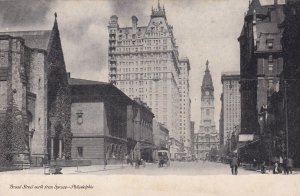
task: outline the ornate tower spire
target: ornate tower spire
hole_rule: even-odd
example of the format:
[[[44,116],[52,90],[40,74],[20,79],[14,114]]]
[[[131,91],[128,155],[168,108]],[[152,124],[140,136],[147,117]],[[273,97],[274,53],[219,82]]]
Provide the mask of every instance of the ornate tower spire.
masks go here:
[[[206,64],[206,68],[205,72],[209,72],[209,67],[208,69],[209,61],[207,59]]]
[[[212,79],[208,65],[209,65],[209,61],[207,59],[206,64],[206,68],[202,83],[201,89],[202,93],[202,97],[206,92],[207,91],[209,91],[211,95],[213,95],[214,87],[213,88],[213,83]]]
[[[157,8],[153,9],[153,5],[152,7],[152,11],[151,18],[158,17],[162,17],[166,18],[165,14],[165,10],[163,5],[163,9],[160,4],[160,0],[158,0],[158,3]]]

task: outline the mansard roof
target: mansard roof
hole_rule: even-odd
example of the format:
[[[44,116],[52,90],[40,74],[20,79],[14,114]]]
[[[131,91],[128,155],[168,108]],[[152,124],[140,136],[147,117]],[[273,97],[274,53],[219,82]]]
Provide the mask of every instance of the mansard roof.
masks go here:
[[[262,6],[259,0],[252,0],[252,1],[249,6],[248,12],[247,13],[246,18],[248,18],[248,17],[253,15],[255,9],[256,14],[259,15],[265,15],[265,17],[268,13],[268,7],[266,6]]]

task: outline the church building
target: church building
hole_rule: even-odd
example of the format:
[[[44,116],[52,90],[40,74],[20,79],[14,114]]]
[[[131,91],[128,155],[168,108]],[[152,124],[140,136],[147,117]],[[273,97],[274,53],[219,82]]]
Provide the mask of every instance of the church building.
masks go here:
[[[0,32],[0,131],[0,165],[5,165],[10,166],[16,163],[31,163],[34,165],[41,165],[45,160],[64,159],[71,159],[71,140],[72,136],[70,128],[70,93],[61,43],[57,20],[57,16],[55,13],[55,20],[52,30],[38,31],[27,31],[5,32]]]

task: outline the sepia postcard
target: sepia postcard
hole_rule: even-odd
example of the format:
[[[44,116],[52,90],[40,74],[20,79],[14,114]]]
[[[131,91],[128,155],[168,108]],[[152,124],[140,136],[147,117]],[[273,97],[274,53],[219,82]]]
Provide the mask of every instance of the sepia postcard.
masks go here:
[[[230,195],[276,195],[280,196],[299,195],[300,157],[300,21],[300,0],[0,0],[0,195],[112,195],[205,195],[209,196]]]

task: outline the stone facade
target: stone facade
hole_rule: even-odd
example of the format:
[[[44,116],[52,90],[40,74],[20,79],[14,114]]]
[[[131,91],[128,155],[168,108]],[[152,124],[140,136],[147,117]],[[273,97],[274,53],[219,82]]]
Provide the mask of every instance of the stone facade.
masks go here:
[[[241,34],[238,40],[240,44],[240,82],[241,104],[241,115],[240,134],[251,134],[256,139],[250,144],[243,144],[239,153],[242,159],[252,160],[255,158],[260,160],[271,161],[272,155],[272,128],[270,127],[271,117],[267,111],[270,106],[270,98],[274,92],[276,92],[279,84],[280,78],[279,76],[283,70],[284,62],[282,39],[284,28],[285,13],[284,12],[285,5],[279,4],[277,0],[271,5],[261,5],[260,0],[253,0],[250,4],[247,12],[244,18],[244,23]]]
[[[128,152],[129,156],[133,159],[142,158],[143,160],[152,161],[152,154],[155,147],[154,143],[153,128],[153,121],[154,115],[151,111],[147,104],[142,101],[138,98],[135,98],[131,105],[128,105],[127,108],[128,120],[129,118],[127,129],[127,139],[133,142],[135,145],[129,147]]]
[[[300,131],[299,133],[300,123],[299,118],[300,112],[299,108],[300,108],[299,102],[300,96],[300,84],[299,80],[300,74],[299,68],[300,68],[299,50],[300,42],[299,44],[300,32],[300,2],[298,1],[288,0],[284,8],[285,20],[282,26],[284,29],[282,38],[282,42],[284,63],[283,69],[280,78],[279,88],[275,90],[270,98],[270,103],[267,109],[269,120],[267,125],[271,131],[274,147],[272,150],[272,155],[278,157],[280,156],[285,157],[289,157],[293,159],[296,167],[299,167],[300,163]]]
[[[121,91],[111,84],[101,82],[78,79],[70,78],[69,81],[72,96],[71,117],[71,127],[73,135],[72,144],[72,157],[76,157],[82,160],[91,160],[93,164],[110,164],[121,163],[126,154],[133,159],[139,158],[150,159],[152,155],[153,140],[152,125],[153,114],[148,107],[137,100],[132,100]]]
[[[208,66],[208,62],[207,60],[206,67],[206,68],[202,83],[201,90],[201,107],[200,109],[201,113],[201,117],[199,131],[196,136],[195,151],[197,157],[203,159],[208,158],[209,153],[212,149],[216,149],[216,151],[219,147],[219,135],[216,130],[216,127],[214,119],[214,109],[215,111],[214,102],[214,89],[211,75]]]
[[[165,13],[165,9],[158,4],[157,8],[152,10],[150,21],[148,26],[138,26],[138,20],[136,16],[132,16],[132,27],[119,27],[118,18],[115,14],[110,19],[108,27],[109,35],[109,66],[110,82],[114,84],[132,99],[138,97],[150,107],[155,115],[155,119],[165,125],[170,132],[170,136],[180,142],[179,126],[180,118],[179,114],[180,110],[179,105],[180,94],[179,89],[179,58],[178,50],[173,33],[173,27],[169,25]]]
[[[241,111],[243,111],[241,115],[241,133],[246,134],[260,134],[261,130],[258,120],[258,114],[262,106],[267,104],[267,97],[271,95],[276,85],[278,85],[279,79],[278,75],[281,73],[283,65],[283,60],[281,40],[283,30],[281,26],[284,19],[283,6],[278,4],[262,6],[259,0],[253,0],[249,6],[249,9],[245,15],[243,28],[240,36],[238,39],[240,43],[240,66],[241,88]]]
[[[180,102],[180,117],[179,130],[179,134],[183,140],[185,148],[185,152],[189,155],[191,155],[192,144],[191,129],[190,125],[191,117],[191,102],[189,94],[190,89],[189,78],[190,67],[190,63],[188,58],[182,58],[179,62],[180,75],[179,76],[179,82]]]
[[[20,121],[12,121],[12,129],[8,128],[4,134],[11,135],[10,131],[14,132],[16,125],[20,129],[13,137],[18,139],[19,141],[10,140],[12,147],[15,142],[21,143],[18,149],[13,149],[14,153],[19,161],[30,161],[34,164],[40,165],[43,159],[51,159],[58,158],[58,153],[62,156],[63,153],[66,158],[71,158],[70,155],[70,122],[69,115],[70,111],[69,92],[67,78],[57,22],[55,17],[53,29],[48,31],[30,31],[4,32],[0,33],[0,117],[7,128],[9,124],[6,119],[10,112],[15,114],[19,113],[21,117],[17,117]],[[60,146],[54,144],[50,138],[54,135],[54,127],[60,124],[60,140],[62,141]],[[52,154],[54,148],[57,154]]]
[[[222,101],[223,125],[222,129],[223,133],[222,135],[223,139],[223,143],[221,143],[222,147],[226,142],[224,141],[227,141],[231,136],[234,131],[235,135],[239,134],[239,129],[241,112],[240,95],[240,87],[239,80],[240,82],[239,72],[223,72],[221,75],[221,79],[223,86]]]
[[[153,121],[153,134],[154,138],[153,140],[155,145],[158,150],[166,150],[170,147],[168,145],[169,139],[169,132],[167,128],[166,128],[160,123],[156,121]]]

